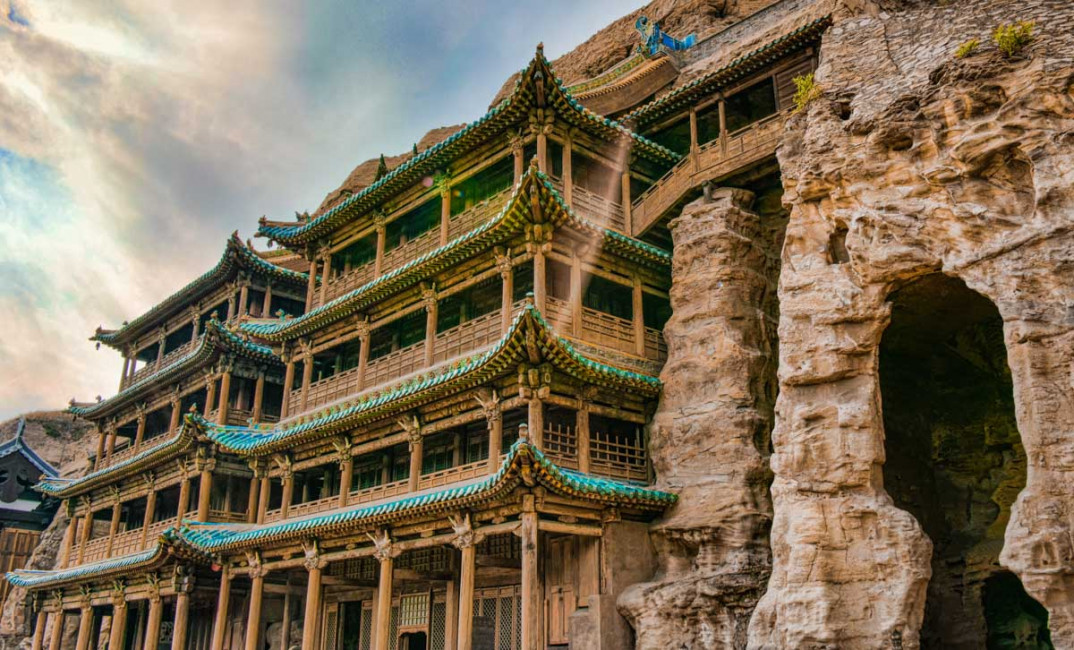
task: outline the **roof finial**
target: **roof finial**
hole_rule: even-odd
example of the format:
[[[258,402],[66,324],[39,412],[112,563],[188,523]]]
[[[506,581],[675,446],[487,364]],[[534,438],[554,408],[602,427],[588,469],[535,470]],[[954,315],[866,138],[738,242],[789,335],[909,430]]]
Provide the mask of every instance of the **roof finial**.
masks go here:
[[[519,425],[518,433],[518,437],[519,441],[525,441],[527,444],[529,441],[529,428],[527,423],[524,422]]]
[[[388,168],[383,154],[380,154],[378,165],[375,173],[374,182],[378,181],[388,173]]]
[[[535,298],[533,290],[526,293],[524,300],[527,307],[535,307]]]
[[[536,50],[536,54],[541,57],[543,58],[544,56],[544,46],[543,41],[538,43]]]

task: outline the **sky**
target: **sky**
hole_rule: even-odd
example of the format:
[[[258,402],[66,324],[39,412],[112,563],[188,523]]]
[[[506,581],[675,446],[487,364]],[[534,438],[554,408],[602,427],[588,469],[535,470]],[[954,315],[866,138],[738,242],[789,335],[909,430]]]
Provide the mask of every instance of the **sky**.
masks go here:
[[[182,0],[133,1],[0,0],[0,421],[27,411],[64,408],[71,397],[83,401],[115,394],[122,360],[117,352],[88,341],[96,326],[113,327],[138,315],[216,263],[232,230],[251,237],[260,216],[289,220],[297,212],[312,211],[362,160],[406,151],[430,128],[478,119],[508,76],[529,62],[539,41],[550,60],[568,51],[608,23],[645,3],[641,0],[446,0],[321,2]]]

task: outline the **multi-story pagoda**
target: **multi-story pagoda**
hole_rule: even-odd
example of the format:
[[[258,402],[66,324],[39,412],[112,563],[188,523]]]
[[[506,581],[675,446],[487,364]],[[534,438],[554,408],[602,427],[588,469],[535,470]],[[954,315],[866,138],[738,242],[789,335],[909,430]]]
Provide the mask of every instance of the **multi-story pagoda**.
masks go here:
[[[70,409],[97,424],[101,440],[92,471],[79,480],[43,480],[39,489],[64,501],[70,521],[57,571],[9,573],[9,581],[29,588],[37,612],[34,650],[59,650],[64,626],[78,625],[77,650],[103,645],[106,620],[109,649],[311,649],[630,648],[632,631],[616,609],[617,595],[655,570],[647,524],[675,501],[676,495],[655,489],[645,431],[660,394],[671,281],[667,223],[672,208],[701,193],[701,183],[769,160],[789,102],[790,77],[813,67],[812,45],[825,25],[824,19],[799,26],[677,90],[666,89],[685,54],[707,42],[654,40],[644,51],[573,91],[561,84],[540,49],[509,95],[482,117],[321,214],[291,222],[262,221],[258,232],[289,252],[262,255],[233,238],[218,266],[133,322],[93,337],[126,356],[120,390],[114,397]],[[600,116],[588,104],[625,120]]]

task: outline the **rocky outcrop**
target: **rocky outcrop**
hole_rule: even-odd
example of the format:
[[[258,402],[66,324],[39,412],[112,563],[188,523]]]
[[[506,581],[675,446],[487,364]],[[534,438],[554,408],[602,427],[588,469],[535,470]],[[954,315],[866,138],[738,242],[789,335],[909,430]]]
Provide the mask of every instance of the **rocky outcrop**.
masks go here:
[[[764,588],[771,565],[767,534],[771,513],[767,491],[768,475],[759,442],[766,441],[771,427],[765,372],[770,354],[762,305],[769,288],[766,253],[760,215],[752,211],[753,194],[742,190],[720,189],[686,207],[670,225],[675,247],[671,296],[673,314],[664,331],[668,346],[668,360],[661,375],[665,387],[650,429],[652,458],[660,487],[678,492],[680,501],[651,528],[660,568],[653,582],[633,586],[619,599],[620,609],[636,628],[638,648],[744,648],[749,617]]]
[[[922,633],[934,548],[921,522],[891,498],[885,486],[886,447],[879,352],[891,315],[894,292],[936,272],[957,279],[994,305],[1000,316],[1020,445],[1025,455],[1025,485],[1010,510],[998,564],[1016,574],[1028,594],[1047,607],[1054,646],[1074,648],[1074,548],[1070,543],[1074,511],[1074,407],[1070,399],[1074,348],[1074,237],[1071,225],[1074,197],[1074,6],[1064,0],[964,2],[841,3],[821,49],[817,78],[825,95],[792,121],[778,154],[790,216],[780,281],[779,394],[773,443],[773,569],[769,585],[750,623],[749,647],[936,648]],[[1016,57],[1003,57],[989,41],[994,26],[1019,20],[1036,21],[1034,42]],[[1012,481],[1002,480],[980,486],[996,526],[1002,527],[1003,505],[1013,497]],[[983,43],[977,53],[959,60],[955,47],[972,37]],[[963,556],[959,560],[982,568],[994,561]],[[1020,469],[1016,453],[1002,467]],[[919,336],[938,335],[925,324]]]
[[[30,639],[27,634],[30,622],[26,620],[26,589],[19,587],[12,587],[0,612],[0,650],[9,650],[22,647],[29,648]],[[69,518],[61,508],[47,529],[43,531],[39,542],[25,568],[40,570],[49,570],[55,567]]]

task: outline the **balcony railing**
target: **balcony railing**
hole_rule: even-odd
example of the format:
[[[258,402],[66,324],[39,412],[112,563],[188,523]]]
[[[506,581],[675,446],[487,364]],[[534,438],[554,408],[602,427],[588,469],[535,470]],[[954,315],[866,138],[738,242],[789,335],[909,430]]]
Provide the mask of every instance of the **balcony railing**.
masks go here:
[[[435,227],[418,236],[384,253],[382,264],[382,273],[386,273],[399,267],[433,250],[439,246],[440,236],[440,229]]]
[[[636,353],[634,322],[586,307],[582,307],[582,319],[581,338],[585,341],[621,352],[632,354]]]
[[[325,290],[327,302],[352,291],[375,279],[375,261],[370,261],[344,273],[336,275],[330,279]],[[319,303],[319,291],[315,302]]]
[[[135,529],[119,532],[115,537],[112,546],[111,556],[119,556],[137,552],[137,551],[142,550],[141,543],[143,529],[140,527]]]
[[[136,370],[128,381],[124,383],[124,387],[129,386],[147,376],[152,374],[158,370],[166,367],[175,360],[192,350],[200,339],[196,339],[183,344],[162,357],[159,362],[155,360]]]
[[[434,362],[439,362],[454,358],[492,343],[500,338],[503,318],[500,310],[495,310],[438,334],[435,336]]]
[[[85,545],[85,550],[83,553],[82,563],[88,563],[98,561],[107,557],[108,536],[89,540]],[[78,548],[81,544],[76,546],[73,557],[78,558]]]
[[[499,213],[504,207],[505,203],[513,188],[508,187],[489,198],[452,217],[449,223],[448,240],[450,241],[472,230]]]
[[[609,200],[592,191],[575,184],[572,188],[571,208],[575,213],[599,225],[622,232],[626,232],[626,223],[622,203]]]
[[[596,431],[590,433],[590,471],[594,474],[641,482],[648,482],[648,470],[646,450],[643,441],[632,442],[619,440],[615,436]]]
[[[362,489],[351,491],[348,497],[348,504],[357,504],[370,502],[406,493],[408,489],[408,480],[404,479]]]
[[[366,385],[372,387],[403,376],[421,369],[424,363],[424,341],[395,351],[371,361],[368,364],[366,379]]]
[[[348,496],[348,506],[377,500],[406,493],[408,489],[408,480],[402,480],[350,492]],[[291,519],[319,513],[339,507],[339,496],[337,495],[289,506],[287,518]],[[281,507],[267,512],[265,519],[267,523],[283,520],[283,511]]]
[[[570,302],[550,296],[546,296],[545,303],[544,317],[548,323],[552,325],[559,333],[566,335],[570,335],[573,330],[573,320]]]
[[[572,469],[579,469],[578,458],[577,437],[575,428],[566,425],[549,423],[545,425],[542,440],[543,452],[558,465]]]
[[[421,476],[419,480],[419,489],[423,489],[443,486],[448,484],[483,476],[488,473],[488,460],[481,460],[472,463],[456,466]]]

